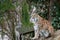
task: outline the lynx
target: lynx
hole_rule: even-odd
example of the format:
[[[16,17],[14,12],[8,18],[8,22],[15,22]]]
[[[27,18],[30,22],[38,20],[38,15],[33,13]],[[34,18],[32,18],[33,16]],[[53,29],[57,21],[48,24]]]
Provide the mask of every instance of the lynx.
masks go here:
[[[33,13],[32,15],[31,13],[30,23],[31,21],[34,25],[34,29],[35,35],[33,38],[33,39],[37,39],[39,37],[39,33],[41,35],[45,34],[43,35],[46,37],[48,37],[50,33],[52,37],[54,34],[54,29],[48,20],[45,19],[38,15],[39,14]],[[46,32],[46,30],[47,30],[47,31]],[[43,33],[44,34],[42,34],[42,33]]]

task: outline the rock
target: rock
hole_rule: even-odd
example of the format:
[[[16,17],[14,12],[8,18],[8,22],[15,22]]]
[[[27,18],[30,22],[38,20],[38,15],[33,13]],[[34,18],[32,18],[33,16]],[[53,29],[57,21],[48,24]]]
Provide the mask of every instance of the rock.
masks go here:
[[[57,36],[52,40],[60,40],[60,35],[58,36]]]
[[[55,36],[59,36],[60,34],[60,30],[56,30],[58,31],[55,31]]]
[[[58,31],[55,31],[55,33],[54,37],[44,38],[43,39],[42,37],[38,39],[41,40],[60,40],[60,30],[56,30]]]
[[[55,36],[53,40],[60,40],[60,30],[58,30],[55,32]]]

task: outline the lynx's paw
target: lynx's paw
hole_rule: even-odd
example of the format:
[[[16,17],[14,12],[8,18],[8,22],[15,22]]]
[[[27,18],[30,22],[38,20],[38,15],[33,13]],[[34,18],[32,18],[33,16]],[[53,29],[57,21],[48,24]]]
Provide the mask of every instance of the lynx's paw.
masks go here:
[[[38,39],[38,37],[34,37],[31,39],[35,40],[33,39]]]

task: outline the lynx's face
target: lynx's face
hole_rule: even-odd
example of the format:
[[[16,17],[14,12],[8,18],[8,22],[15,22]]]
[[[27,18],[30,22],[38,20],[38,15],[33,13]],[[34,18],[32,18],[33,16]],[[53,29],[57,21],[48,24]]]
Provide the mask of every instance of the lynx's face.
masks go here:
[[[38,18],[36,14],[31,14],[30,22],[31,22],[35,24],[38,20]]]

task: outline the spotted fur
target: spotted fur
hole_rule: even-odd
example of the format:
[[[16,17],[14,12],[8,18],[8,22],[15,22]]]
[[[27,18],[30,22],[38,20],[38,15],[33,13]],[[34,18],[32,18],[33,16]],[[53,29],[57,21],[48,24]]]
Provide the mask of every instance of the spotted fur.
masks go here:
[[[45,19],[38,15],[38,14],[35,13],[31,15],[31,19],[30,20],[34,25],[34,31],[38,30],[37,34],[36,32],[34,33],[36,33],[35,36],[38,34],[39,35],[40,30],[48,30],[51,35],[51,37],[54,33],[54,29],[48,20]],[[37,25],[37,26],[36,27],[36,25]]]

